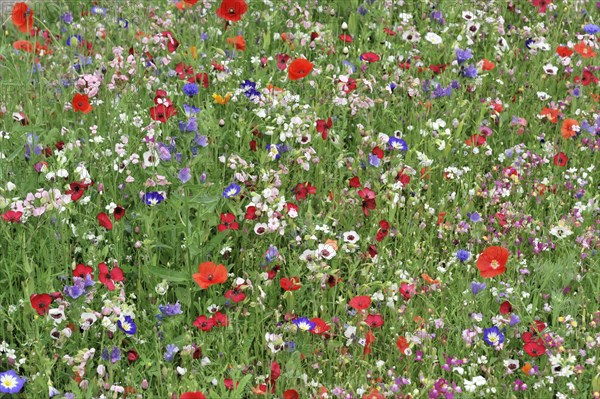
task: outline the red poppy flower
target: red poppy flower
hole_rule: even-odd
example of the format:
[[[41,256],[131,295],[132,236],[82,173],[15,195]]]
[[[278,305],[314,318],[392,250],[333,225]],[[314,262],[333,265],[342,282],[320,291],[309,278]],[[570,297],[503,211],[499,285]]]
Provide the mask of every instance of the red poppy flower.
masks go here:
[[[356,296],[350,300],[349,305],[353,308],[357,310],[364,310],[370,307],[371,303],[371,299],[370,296]]]
[[[227,270],[222,264],[216,265],[215,263],[208,261],[210,262],[204,262],[199,265],[198,273],[193,274],[193,279],[202,289],[206,289],[213,285],[224,283],[227,279],[228,275]]]
[[[483,135],[478,134],[474,134],[469,138],[465,140],[465,144],[469,146],[473,146],[477,147],[482,146],[486,143],[486,137]]]
[[[223,313],[219,312],[217,312],[210,318],[213,322],[214,326],[221,327],[226,327],[229,325],[227,315]]]
[[[314,64],[307,60],[302,58],[296,59],[289,64],[288,69],[288,78],[291,80],[297,80],[301,79],[305,77],[313,70]]]
[[[306,198],[308,194],[316,194],[316,187],[311,185],[310,181],[305,183],[298,183],[293,189],[293,191],[298,201],[302,200]]]
[[[485,249],[479,256],[476,265],[479,270],[482,277],[486,278],[490,278],[504,273],[506,269],[506,265],[509,255],[509,251],[505,248],[497,246],[492,246]]]
[[[569,47],[563,46],[558,46],[556,50],[557,55],[564,58],[565,57],[570,57],[573,53],[573,52]]]
[[[530,342],[526,342],[524,345],[524,349],[527,354],[531,356],[536,357],[544,355],[546,353],[546,349],[542,342],[536,341],[532,341]]]
[[[223,0],[221,4],[216,13],[218,17],[222,18],[228,21],[236,22],[241,20],[242,16],[247,12],[248,6],[244,0]]]
[[[315,326],[310,332],[317,335],[326,335],[327,332],[330,331],[331,327],[323,320],[320,318],[316,317],[309,320],[312,321],[310,322],[315,323]]]
[[[552,0],[532,0],[532,4],[536,7],[538,8],[538,13],[545,13],[547,9],[547,6],[551,4],[552,2]]]
[[[405,354],[410,345],[409,344],[407,340],[404,336],[400,336],[397,340],[396,344],[402,354]]]
[[[231,38],[227,38],[227,43],[230,44],[235,47],[236,50],[245,51],[246,47],[246,43],[245,40],[242,35],[238,35],[235,37]]]
[[[257,210],[255,206],[249,206],[246,208],[245,219],[248,220],[252,220],[256,219],[256,212]]]
[[[402,295],[405,300],[409,300],[412,296],[416,294],[416,289],[414,284],[409,284],[405,282],[404,281],[401,285],[399,289],[399,293]]]
[[[295,291],[301,288],[300,279],[297,277],[292,277],[290,278],[284,277],[280,279],[280,287],[285,291]]]
[[[19,211],[9,210],[0,216],[7,222],[12,223],[20,223],[20,217],[21,219],[23,213]]]
[[[368,330],[366,334],[365,340],[365,344],[363,352],[363,358],[370,353],[371,353],[371,346],[374,342],[375,341],[375,337],[372,331]]]
[[[562,167],[566,166],[566,165],[568,162],[569,158],[562,152],[560,152],[554,156],[554,165],[556,165]]]
[[[369,314],[366,318],[365,322],[370,326],[368,327],[375,328],[380,327],[384,325],[384,321],[383,317],[379,314],[374,314],[376,315]]]
[[[66,191],[65,194],[70,195],[73,202],[75,202],[81,198],[85,192],[85,191],[89,186],[89,184],[87,184],[82,181],[76,182],[78,181],[70,183],[70,190]]]
[[[100,263],[98,266],[99,272],[98,278],[101,283],[106,286],[109,291],[113,291],[115,288],[115,283],[119,282],[124,280],[124,275],[122,269],[117,266],[113,267],[109,272],[108,266],[104,263]]]
[[[112,230],[113,227],[112,222],[107,214],[103,212],[100,212],[97,216],[98,224],[108,230]]]
[[[75,112],[81,112],[85,114],[86,114],[90,113],[93,109],[89,102],[89,97],[85,94],[76,93],[73,98],[72,102],[72,106]]]
[[[363,62],[364,61],[371,63],[376,62],[380,60],[380,56],[375,53],[371,52],[367,52],[362,54],[361,54],[360,58]]]
[[[211,330],[215,325],[215,321],[211,318],[208,318],[204,315],[200,315],[193,323],[193,325],[201,330],[206,332]]]
[[[449,64],[431,64],[430,66],[429,64],[429,69],[436,74],[440,74],[444,72],[448,65]]]
[[[18,40],[13,43],[13,48],[17,50],[21,50],[29,53],[33,52],[33,47],[32,43],[26,40]]]
[[[199,73],[194,76],[189,78],[188,77],[188,82],[191,83],[196,83],[200,84],[203,88],[208,88],[209,86],[209,77],[207,73]]]
[[[350,43],[353,41],[353,37],[351,35],[347,34],[341,34],[339,37],[343,42]]]
[[[349,181],[349,186],[352,188],[357,188],[361,186],[361,184],[358,176],[353,176]]]
[[[230,229],[234,230],[238,230],[239,228],[239,224],[235,221],[236,219],[234,214],[230,213],[225,213],[227,214],[221,214],[220,216],[221,224],[218,225],[218,231],[221,232]]]
[[[368,255],[372,258],[374,258],[378,253],[377,247],[373,244],[370,244],[367,250]]]
[[[502,314],[503,315],[512,313],[513,309],[512,304],[508,301],[504,301],[500,306],[500,314]]]
[[[246,294],[238,287],[235,288],[227,291],[224,295],[225,299],[230,299],[235,303],[241,302],[242,301],[246,298]]]
[[[593,83],[595,84],[598,83],[599,79],[590,71],[588,69],[584,69],[582,76],[576,76],[574,79],[574,83],[577,84],[582,84],[583,86],[587,86]]]
[[[90,277],[93,277],[93,268],[90,266],[85,265],[80,263],[81,264],[77,264],[76,268],[72,271],[72,275],[75,277],[79,277],[80,278],[85,279],[86,275],[90,275]]]
[[[21,32],[26,33],[30,31],[33,27],[33,18],[34,12],[27,4],[23,2],[19,2],[14,4],[12,12],[12,22]]]
[[[167,106],[163,104],[156,105],[158,106],[150,108],[150,115],[151,119],[165,123],[167,122],[167,120],[177,113],[175,107]]]
[[[292,389],[287,389],[283,394],[283,398],[286,399],[297,399],[299,398],[299,394],[296,390]]]
[[[30,297],[30,301],[33,309],[41,316],[42,316],[48,313],[49,307],[52,302],[52,298],[49,294],[43,293],[45,294],[32,294]]]

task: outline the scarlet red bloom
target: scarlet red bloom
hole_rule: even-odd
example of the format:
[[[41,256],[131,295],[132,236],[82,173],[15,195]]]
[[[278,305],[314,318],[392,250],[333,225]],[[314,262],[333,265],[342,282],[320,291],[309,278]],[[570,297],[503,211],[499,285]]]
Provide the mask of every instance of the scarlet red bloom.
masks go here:
[[[90,266],[85,265],[80,263],[81,264],[77,264],[76,268],[72,271],[72,275],[75,277],[79,277],[80,278],[85,279],[86,275],[90,275],[91,278],[93,275],[93,268]]]
[[[236,50],[245,51],[246,47],[246,43],[245,40],[242,35],[238,35],[235,37],[231,38],[227,38],[227,43],[230,44],[235,47]]]
[[[169,52],[172,53],[176,51],[179,46],[179,42],[175,39],[172,32],[170,31],[164,31],[163,33],[162,31],[162,36],[167,38],[167,47]]]
[[[353,176],[349,181],[349,186],[352,188],[357,188],[361,186],[361,184],[358,176]]]
[[[309,194],[316,194],[317,190],[316,189],[310,182],[305,182],[307,183],[299,183],[294,187],[293,191],[295,194],[296,198],[298,201],[304,199],[306,199],[308,193]]]
[[[230,299],[235,303],[241,302],[242,301],[246,298],[246,294],[238,287],[235,288],[227,291],[224,296],[226,299]]]
[[[97,216],[97,218],[99,225],[107,229],[108,230],[112,230],[113,227],[112,222],[107,214],[103,212],[100,212]]]
[[[223,0],[221,4],[216,13],[218,17],[219,17],[232,22],[240,21],[243,15],[247,12],[248,6],[244,0]]]
[[[347,43],[351,43],[353,40],[352,36],[348,34],[341,34],[339,37],[342,41]]]
[[[297,277],[290,277],[292,278],[282,277],[280,281],[280,287],[285,291],[295,291],[301,288],[300,279]]]
[[[409,284],[405,282],[404,281],[401,285],[399,289],[399,293],[402,295],[405,300],[409,300],[412,296],[416,294],[416,289],[414,284]]]
[[[93,109],[89,102],[89,97],[85,94],[76,93],[73,98],[72,103],[73,108],[75,112],[81,112],[85,114],[86,114],[90,113]]]
[[[581,41],[574,46],[574,50],[584,58],[592,58],[596,57],[596,53],[594,51],[592,47],[588,46],[585,42]]]
[[[305,77],[313,70],[314,64],[307,60],[302,58],[296,59],[289,64],[288,69],[288,78],[291,80],[297,80],[301,79]]]
[[[150,108],[150,115],[151,119],[165,123],[167,122],[167,120],[177,113],[176,109],[172,106],[167,106],[163,104],[156,105],[158,106]]]
[[[215,263],[208,261],[210,262],[204,262],[199,265],[199,269],[198,273],[193,274],[193,279],[202,289],[206,289],[212,285],[221,284],[226,281],[228,276],[227,269],[222,264],[216,265]]]
[[[372,328],[375,328],[380,327],[384,325],[384,321],[383,317],[379,314],[369,314],[366,318],[365,322]]]
[[[577,135],[577,133],[579,130],[579,123],[577,120],[568,118],[563,121],[561,128],[561,134],[563,138],[567,139]]]
[[[310,322],[315,323],[315,326],[310,332],[317,335],[323,335],[328,336],[328,334],[326,334],[331,328],[325,321],[320,318],[316,317],[309,320],[312,321]]]
[[[551,4],[552,2],[552,0],[532,0],[532,4],[536,7],[538,8],[538,13],[545,13],[547,9],[547,6]]]
[[[12,223],[20,223],[20,217],[21,219],[23,213],[19,211],[9,210],[0,216],[7,222]]]
[[[560,57],[570,57],[573,53],[573,51],[567,47],[565,46],[558,46],[556,52]]]
[[[375,341],[375,337],[372,331],[368,330],[366,334],[365,341],[365,346],[363,352],[363,359],[367,354],[371,353],[371,346],[374,342]]]
[[[297,399],[299,398],[299,394],[296,390],[292,389],[287,389],[283,394],[283,398],[286,399]]]
[[[33,17],[34,13],[32,9],[24,2],[14,4],[12,12],[12,22],[21,32],[26,33],[30,31],[33,27]]]
[[[220,216],[221,224],[218,225],[218,231],[221,232],[230,229],[234,230],[238,230],[239,229],[239,225],[236,221],[235,215],[231,213],[227,213],[225,214],[221,214]]]
[[[41,316],[42,316],[48,313],[49,307],[52,302],[52,298],[49,294],[43,293],[45,294],[32,294],[30,297],[30,302],[34,310]]]
[[[229,325],[227,316],[223,313],[217,311],[211,318],[212,322],[213,322],[214,326],[221,327],[226,327]]]
[[[364,310],[370,307],[371,303],[371,298],[368,296],[356,296],[350,300],[349,305],[353,308],[357,310]]]
[[[66,191],[65,194],[67,194],[71,196],[71,201],[75,202],[81,198],[85,192],[85,191],[90,185],[83,182],[84,181],[80,181],[78,182],[74,182],[70,183],[70,190]]]
[[[371,52],[367,52],[362,54],[361,54],[360,58],[363,62],[364,61],[371,63],[376,62],[380,60],[380,56],[375,53]]]
[[[368,218],[369,214],[369,210],[372,210],[376,208],[375,193],[375,192],[368,188],[362,188],[364,189],[358,191],[358,195],[363,199],[362,206],[363,212]]]
[[[492,246],[487,248],[480,254],[476,265],[479,270],[482,277],[487,278],[495,277],[505,272],[506,268],[506,263],[510,254],[507,249],[499,246]]]
[[[568,162],[569,158],[562,152],[560,152],[554,156],[554,165],[556,165],[562,167],[566,166],[566,165]]]
[[[513,309],[513,308],[510,302],[508,301],[504,301],[500,306],[500,314],[504,315],[507,314],[512,313]]]
[[[115,283],[119,282],[124,280],[124,275],[122,269],[117,266],[113,267],[113,269],[109,271],[108,267],[105,263],[101,263],[98,265],[99,273],[98,278],[101,283],[106,286],[109,291],[113,291],[115,288]]]
[[[213,319],[212,318],[208,318],[204,315],[200,315],[193,323],[193,325],[201,330],[206,332],[211,330],[215,325],[215,323]]]
[[[402,354],[405,354],[410,345],[409,344],[407,340],[404,336],[400,336],[397,340],[397,346]]]

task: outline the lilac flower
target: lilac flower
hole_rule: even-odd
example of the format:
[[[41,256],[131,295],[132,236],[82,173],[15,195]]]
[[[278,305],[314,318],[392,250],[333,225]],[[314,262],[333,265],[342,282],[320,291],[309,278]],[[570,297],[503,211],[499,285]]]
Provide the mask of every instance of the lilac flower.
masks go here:
[[[185,114],[188,116],[192,115],[197,114],[201,111],[200,108],[196,107],[192,105],[184,104],[183,106]]]
[[[516,314],[512,313],[510,319],[510,324],[509,322],[510,327],[512,327],[517,324],[521,321],[519,317]]]
[[[180,170],[178,174],[178,177],[181,182],[184,183],[188,182],[191,178],[190,168],[189,167],[185,167]]]
[[[478,212],[474,212],[472,213],[468,212],[467,215],[471,221],[472,222],[476,223],[480,221],[481,221],[481,216]]]
[[[101,358],[106,361],[109,361],[114,364],[114,363],[118,362],[121,358],[121,351],[118,347],[114,346],[111,351],[110,354],[108,348],[103,349],[101,353]]]
[[[463,77],[472,78],[476,78],[477,76],[477,71],[476,67],[472,64],[467,67],[467,68],[463,70],[462,75],[463,73]]]
[[[73,21],[73,16],[71,12],[67,12],[63,14],[62,14],[60,18],[62,22],[68,25],[72,23]]]
[[[170,317],[181,314],[183,313],[179,302],[177,302],[174,304],[159,305],[160,314],[156,316],[161,320],[165,317]]]
[[[369,157],[369,164],[375,167],[379,167],[381,162],[381,160],[374,154],[370,154]]]
[[[457,48],[455,51],[457,60],[459,64],[461,64],[470,59],[474,57],[473,56],[470,49],[468,48],[464,50]]]
[[[196,135],[194,139],[194,143],[199,146],[202,147],[206,147],[208,144],[208,139],[206,135],[204,135],[200,136],[197,132]]]
[[[197,132],[198,128],[197,121],[195,117],[190,117],[187,122],[181,121],[179,122],[179,126],[180,132]]]
[[[486,288],[486,283],[471,282],[471,290],[473,295],[475,295],[477,294]]]
[[[163,356],[165,361],[172,362],[176,353],[179,352],[179,348],[175,345],[174,344],[170,344],[166,346],[166,351]]]
[[[265,259],[267,263],[270,263],[277,259],[279,257],[279,253],[277,248],[275,246],[271,245],[270,246],[265,255]]]

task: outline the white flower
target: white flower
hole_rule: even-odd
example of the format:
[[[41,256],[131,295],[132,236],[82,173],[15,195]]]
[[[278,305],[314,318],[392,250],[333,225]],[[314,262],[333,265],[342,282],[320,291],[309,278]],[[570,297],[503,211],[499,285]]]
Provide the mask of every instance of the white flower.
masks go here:
[[[331,245],[327,244],[319,244],[318,247],[317,251],[320,256],[328,260],[332,259],[336,254],[336,250]]]
[[[549,75],[556,75],[558,70],[559,69],[555,66],[549,63],[545,65],[544,66],[543,68],[545,73]]]
[[[360,236],[354,231],[343,232],[343,238],[344,242],[353,244],[359,241],[360,240]]]
[[[425,36],[425,39],[432,44],[437,45],[441,44],[443,42],[442,38],[438,35],[432,32],[428,32]]]

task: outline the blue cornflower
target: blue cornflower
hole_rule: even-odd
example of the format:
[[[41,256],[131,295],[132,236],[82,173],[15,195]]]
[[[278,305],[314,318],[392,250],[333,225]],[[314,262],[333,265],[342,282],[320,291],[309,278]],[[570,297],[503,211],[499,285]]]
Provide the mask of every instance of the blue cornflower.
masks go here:
[[[470,49],[468,48],[464,50],[457,48],[455,51],[457,60],[459,64],[461,64],[470,59],[474,57],[473,56]]]
[[[461,249],[457,251],[456,255],[457,259],[463,262],[467,261],[470,257],[470,254],[468,250]]]
[[[304,317],[293,320],[293,322],[299,330],[304,331],[310,331],[314,329],[316,325],[316,323],[312,322],[307,318]]]
[[[593,35],[594,35],[599,32],[600,32],[600,28],[598,25],[592,24],[585,24],[583,28],[586,34]]]
[[[494,346],[501,345],[504,341],[505,338],[503,334],[497,326],[493,326],[493,327],[485,329],[484,330],[483,338],[485,342],[489,345]]]
[[[194,83],[188,83],[183,86],[183,91],[187,96],[192,97],[197,94],[198,94],[198,85]]]
[[[124,316],[122,319],[118,320],[117,324],[119,328],[127,334],[132,335],[136,333],[137,327],[133,319],[129,316]]]
[[[408,146],[405,140],[394,136],[390,136],[388,140],[388,146],[392,149],[404,151],[408,151]]]
[[[223,198],[231,198],[236,196],[240,193],[241,189],[241,187],[235,183],[231,183],[230,185],[225,188],[222,194]]]
[[[472,282],[471,285],[471,290],[473,295],[475,295],[477,294],[486,288],[487,284],[485,283]]]
[[[154,206],[164,201],[164,196],[158,192],[149,192],[144,194],[142,199],[145,204],[147,205]]]

